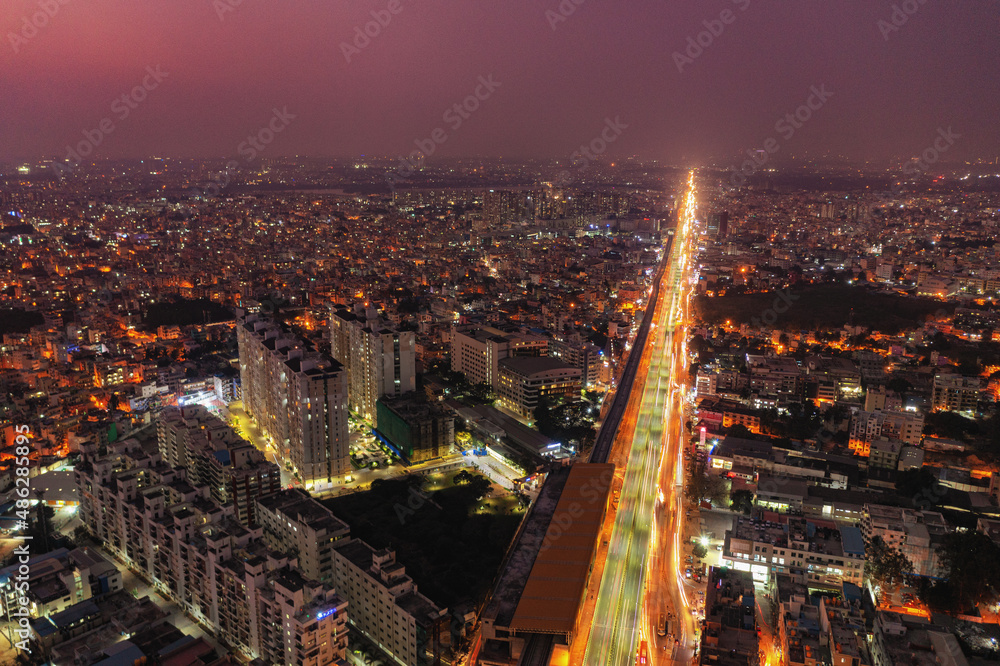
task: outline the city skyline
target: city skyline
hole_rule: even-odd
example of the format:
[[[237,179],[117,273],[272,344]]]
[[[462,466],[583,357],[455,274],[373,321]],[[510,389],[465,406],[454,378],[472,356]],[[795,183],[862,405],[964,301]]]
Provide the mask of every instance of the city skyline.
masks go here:
[[[0,666],[145,664],[223,666],[868,666],[1000,663],[1000,147],[1000,90],[994,79],[1000,0],[834,2],[534,0],[507,3],[394,0],[159,0],[5,0],[0,13],[0,597]]]

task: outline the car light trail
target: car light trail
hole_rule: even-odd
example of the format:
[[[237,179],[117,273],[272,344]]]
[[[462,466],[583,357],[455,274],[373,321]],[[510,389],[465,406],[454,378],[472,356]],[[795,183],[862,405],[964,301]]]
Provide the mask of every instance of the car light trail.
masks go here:
[[[626,666],[634,663],[639,644],[656,641],[651,622],[659,616],[649,605],[647,581],[659,582],[659,573],[650,569],[653,562],[672,564],[675,575],[678,571],[679,531],[683,526],[677,512],[683,500],[683,471],[678,471],[682,431],[684,390],[682,382],[676,381],[680,373],[686,371],[685,332],[688,281],[686,275],[694,214],[694,172],[689,174],[683,219],[676,232],[661,284],[662,296],[653,312],[647,343],[649,359],[631,441],[627,443],[627,456],[622,487],[603,574],[599,585],[592,623],[583,663],[596,666]],[[655,557],[657,544],[672,545],[673,561]],[[671,482],[669,489],[661,487],[660,480],[666,470],[668,478],[680,473],[680,485]],[[685,619],[677,612],[678,636],[687,641]],[[665,518],[661,533],[658,512],[661,508],[675,515]],[[659,661],[660,656],[656,650],[650,650],[650,661]],[[657,502],[662,493],[667,502]]]

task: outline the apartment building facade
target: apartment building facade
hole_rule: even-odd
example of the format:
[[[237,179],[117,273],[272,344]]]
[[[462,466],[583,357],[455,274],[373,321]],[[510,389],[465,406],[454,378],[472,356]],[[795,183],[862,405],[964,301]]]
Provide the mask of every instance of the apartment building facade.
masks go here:
[[[269,664],[320,666],[346,658],[346,603],[330,585],[301,576],[295,559],[262,546],[262,528],[246,528],[237,522],[231,506],[223,507],[213,501],[207,486],[195,487],[188,482],[186,469],[167,466],[158,451],[130,439],[110,444],[107,455],[98,456],[95,445],[87,445],[75,472],[81,498],[80,517],[104,546],[203,624],[210,626],[215,635],[249,660],[260,659]]]
[[[937,411],[977,412],[982,384],[980,377],[968,377],[957,375],[938,375],[934,377],[932,392],[932,410]]]
[[[557,358],[543,357],[512,357],[501,360],[498,365],[499,373],[498,399],[501,405],[525,418],[531,418],[536,408],[543,399],[553,400],[563,398],[574,400],[579,399],[581,387],[581,369],[567,365]]]
[[[860,524],[863,537],[867,540],[879,535],[887,545],[901,552],[914,565],[914,573],[921,576],[942,577],[942,571],[937,550],[940,540],[948,531],[947,523],[941,513],[874,504],[865,504]]]
[[[499,387],[500,377],[499,362],[509,357],[524,356],[547,356],[549,343],[546,337],[519,333],[513,333],[486,326],[460,326],[453,328],[451,346],[451,366],[453,371],[462,373],[471,384],[488,383],[494,390]]]
[[[280,455],[308,489],[330,487],[350,471],[348,424],[348,393],[347,372],[339,362],[322,353],[306,349],[306,345],[273,322],[251,315],[241,319],[237,327],[244,408],[273,442]]]
[[[416,345],[415,334],[411,331],[401,331],[386,325],[372,312],[360,312],[356,314],[342,307],[333,309],[330,319],[331,347],[333,357],[346,367],[348,376],[348,401],[350,409],[377,427],[378,415],[376,405],[379,398],[385,396],[396,397],[416,389]]]
[[[194,485],[207,485],[214,500],[221,504],[233,504],[237,519],[246,526],[256,522],[256,499],[277,492],[281,487],[280,470],[276,465],[266,460],[263,454],[239,436],[200,404],[178,408],[167,408],[158,416],[157,429],[159,450],[165,462],[176,467],[187,467],[187,479]]]
[[[924,415],[916,412],[875,410],[871,411],[858,410],[852,415],[849,434],[849,447],[858,455],[865,457],[871,456],[871,444],[881,439],[895,440],[910,446],[920,446],[924,423]]]
[[[305,576],[331,584],[350,603],[350,623],[388,655],[404,666],[416,666],[447,630],[447,610],[440,608],[419,592],[416,585],[396,560],[394,551],[388,549],[376,550],[364,542],[349,537],[347,526],[318,502],[300,490],[291,490],[259,501],[266,542],[275,547],[294,551]]]

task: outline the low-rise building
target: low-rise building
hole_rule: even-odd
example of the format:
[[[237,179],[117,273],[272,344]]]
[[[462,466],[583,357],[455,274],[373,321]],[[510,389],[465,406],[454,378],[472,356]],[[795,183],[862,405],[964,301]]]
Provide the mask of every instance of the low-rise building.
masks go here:
[[[839,589],[845,581],[862,585],[865,559],[864,544],[860,530],[851,526],[838,527],[836,523],[764,512],[760,519],[738,518],[733,529],[726,532],[722,561],[737,570],[751,573],[754,580],[769,582],[771,576],[780,573],[803,574],[807,583],[812,586]]]
[[[759,662],[758,638],[756,620],[756,608],[753,581],[748,573],[730,569],[710,567],[705,604],[705,617],[700,641],[699,664],[715,664],[756,666]]]
[[[796,581],[794,577],[788,574],[776,574],[775,579],[776,600],[779,606],[779,610],[777,626],[783,666],[817,666],[822,663],[820,607],[810,594],[807,586]]]
[[[859,595],[855,598],[842,598],[834,596],[821,598],[819,602],[821,626],[825,643],[829,648],[831,662],[835,666],[873,666],[867,640],[866,620]]]
[[[936,627],[921,626],[912,619],[891,611],[878,611],[874,622],[871,646],[872,666],[896,666],[900,664],[910,664],[914,666],[968,666],[969,662],[964,655],[960,645],[953,634],[942,631],[938,631]]]
[[[26,589],[22,590],[16,586],[19,562],[0,570],[0,613],[13,612],[23,606],[19,601],[22,596],[27,599],[29,612],[32,617],[45,617],[59,613],[77,604],[93,599],[98,599],[123,589],[123,578],[118,569],[92,549],[84,547],[70,551],[62,548],[30,558],[27,563],[29,570]]]

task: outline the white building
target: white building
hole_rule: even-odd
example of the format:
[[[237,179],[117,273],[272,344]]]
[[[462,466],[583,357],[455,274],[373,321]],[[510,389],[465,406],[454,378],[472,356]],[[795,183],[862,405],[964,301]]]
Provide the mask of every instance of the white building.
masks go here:
[[[581,370],[566,364],[557,358],[543,357],[512,357],[504,359],[498,364],[499,374],[498,397],[501,405],[525,418],[530,418],[542,399],[554,399],[563,397],[572,400],[579,400],[581,385]]]
[[[350,622],[388,655],[405,666],[415,666],[434,642],[434,633],[447,631],[446,612],[417,591],[416,585],[395,558],[394,552],[387,549],[376,551],[364,542],[349,537],[347,525],[333,515],[329,510],[300,490],[283,492],[259,501],[259,511],[268,545],[296,553],[300,567],[306,576],[333,585],[350,605]]]
[[[493,327],[484,327],[463,326],[454,328],[452,333],[451,362],[452,370],[463,374],[471,384],[488,383],[494,390],[498,388],[500,379],[499,362],[505,358],[517,356],[545,356],[548,352],[548,340],[540,336],[516,333],[509,333]]]
[[[343,307],[332,310],[330,320],[333,357],[346,367],[348,376],[348,400],[350,409],[372,424],[377,425],[376,403],[383,396],[396,397],[416,389],[416,349],[415,334],[410,331],[400,331],[385,325],[371,311],[360,317]]]
[[[811,520],[775,514],[765,513],[763,519],[738,518],[732,530],[727,531],[722,559],[724,564],[741,571],[749,571],[756,581],[768,582],[773,574],[788,573],[804,575],[806,583],[812,586],[838,589],[845,581],[862,586],[865,560],[863,539],[858,528],[848,526],[838,527],[830,521]]]
[[[305,349],[302,342],[272,322],[251,315],[241,320],[237,327],[244,408],[273,442],[280,456],[289,463],[307,489],[332,485],[349,472],[348,397],[347,373],[340,363],[321,353]]]
[[[899,441],[910,446],[920,446],[924,423],[924,415],[915,412],[874,410],[870,411],[859,410],[854,413],[851,420],[849,436],[849,447],[860,455],[866,457],[870,455],[872,443],[882,438]]]
[[[875,536],[880,536],[886,544],[904,554],[914,566],[914,573],[923,576],[940,577],[942,573],[937,552],[938,543],[934,537],[941,536],[948,530],[946,521],[941,513],[866,503],[860,524],[861,531],[866,540],[870,540]]]
[[[133,439],[109,444],[107,454],[98,458],[94,444],[84,446],[84,458],[74,469],[81,496],[80,517],[104,546],[197,620],[212,628],[213,634],[248,660],[260,659],[269,664],[321,666],[346,658],[346,604],[329,584],[303,578],[293,557],[268,550],[262,543],[262,528],[245,528],[235,520],[232,506],[223,507],[212,501],[208,486],[193,487],[186,479],[186,470],[165,465],[158,450],[144,447]]]

